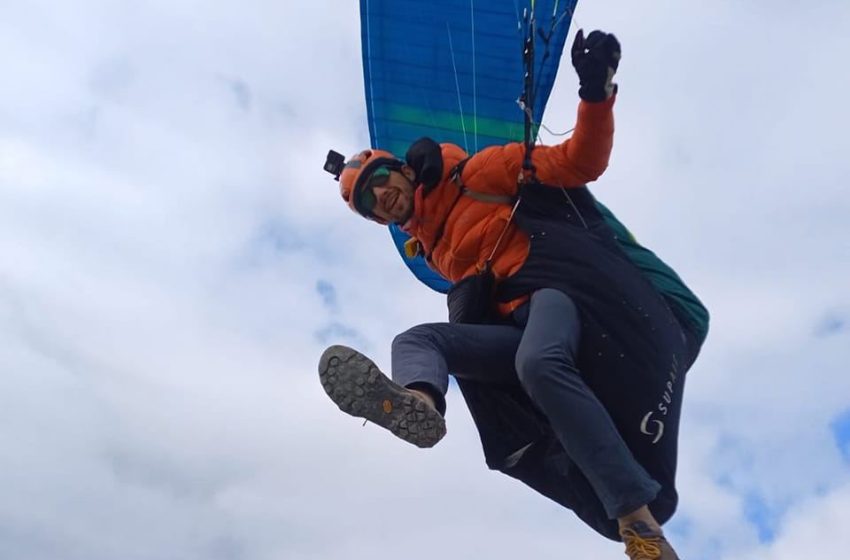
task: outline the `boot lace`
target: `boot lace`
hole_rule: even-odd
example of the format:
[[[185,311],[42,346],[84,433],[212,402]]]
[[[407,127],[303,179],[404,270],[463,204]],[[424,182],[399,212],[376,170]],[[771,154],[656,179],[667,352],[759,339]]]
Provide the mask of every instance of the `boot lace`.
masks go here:
[[[643,537],[633,530],[628,528],[622,530],[621,534],[626,545],[626,554],[632,560],[657,560],[661,558],[661,536],[651,536]]]

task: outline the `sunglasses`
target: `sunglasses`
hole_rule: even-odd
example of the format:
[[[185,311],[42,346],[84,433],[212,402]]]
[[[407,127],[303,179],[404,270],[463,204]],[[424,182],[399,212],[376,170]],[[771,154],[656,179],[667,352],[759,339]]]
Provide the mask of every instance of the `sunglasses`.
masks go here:
[[[377,198],[373,190],[376,187],[384,186],[389,180],[391,170],[385,166],[381,166],[374,171],[367,180],[357,195],[357,206],[364,215],[370,216],[377,204]]]

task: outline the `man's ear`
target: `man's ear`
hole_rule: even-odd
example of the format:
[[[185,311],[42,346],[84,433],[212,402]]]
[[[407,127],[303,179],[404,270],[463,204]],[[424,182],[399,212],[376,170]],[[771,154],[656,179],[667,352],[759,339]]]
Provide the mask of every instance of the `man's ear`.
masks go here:
[[[403,164],[401,168],[401,172],[410,182],[415,184],[416,180],[416,172],[411,166],[407,164]]]

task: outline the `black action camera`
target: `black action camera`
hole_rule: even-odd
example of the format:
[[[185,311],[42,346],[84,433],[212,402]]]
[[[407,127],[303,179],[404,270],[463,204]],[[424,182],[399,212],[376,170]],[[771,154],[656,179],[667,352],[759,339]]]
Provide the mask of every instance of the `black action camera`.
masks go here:
[[[345,159],[343,155],[333,150],[330,150],[324,165],[324,170],[334,175],[335,179],[338,180],[345,166]]]

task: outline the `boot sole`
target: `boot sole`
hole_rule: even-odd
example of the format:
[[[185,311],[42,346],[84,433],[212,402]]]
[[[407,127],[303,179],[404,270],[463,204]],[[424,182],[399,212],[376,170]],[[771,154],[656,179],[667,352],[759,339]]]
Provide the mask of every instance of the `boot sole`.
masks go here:
[[[320,359],[319,366],[320,381],[326,393],[341,410],[352,416],[363,418],[388,430],[398,437],[421,448],[431,448],[444,437],[446,430],[444,418],[433,408],[408,390],[394,383],[382,373],[370,359],[353,349],[344,346],[336,345],[325,350]]]

